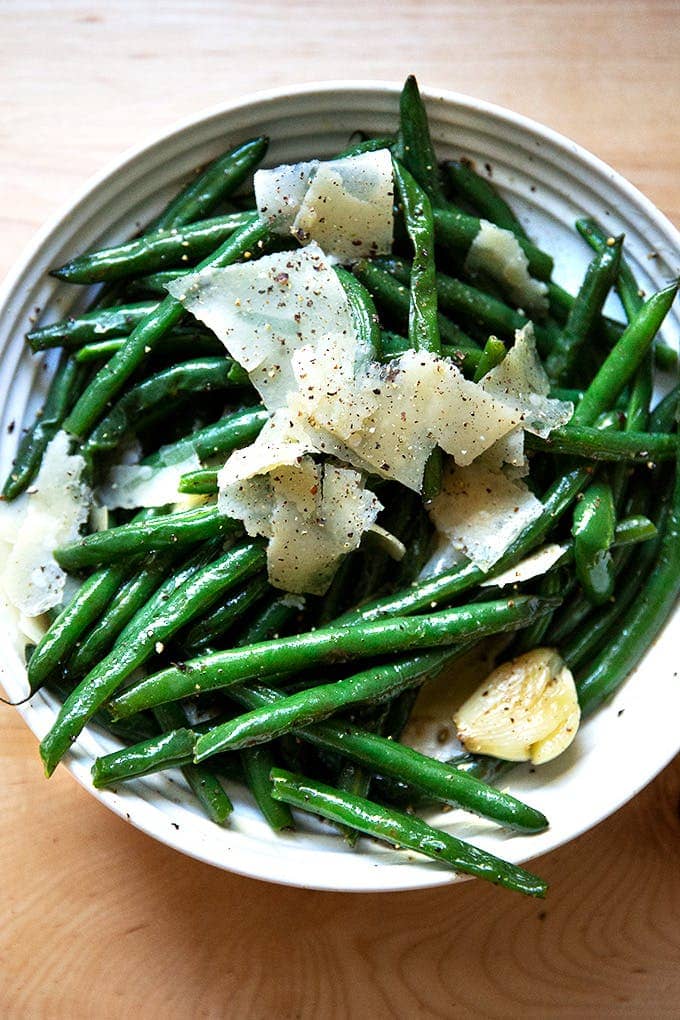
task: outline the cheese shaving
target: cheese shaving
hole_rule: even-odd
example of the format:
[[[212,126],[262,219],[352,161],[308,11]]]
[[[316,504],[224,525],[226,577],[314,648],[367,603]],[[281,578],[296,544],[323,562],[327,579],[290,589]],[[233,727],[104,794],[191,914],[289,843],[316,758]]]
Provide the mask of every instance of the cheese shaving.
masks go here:
[[[529,270],[529,261],[516,236],[510,231],[482,219],[480,229],[469,248],[465,262],[465,269],[472,274],[481,271],[495,279],[505,287],[516,305],[528,311],[542,313],[548,310],[547,284],[531,277]]]
[[[16,536],[7,554],[0,582],[9,601],[25,616],[35,618],[61,602],[67,575],[56,562],[52,554],[58,546],[75,540],[81,526],[87,519],[91,494],[87,486],[80,481],[85,464],[82,456],[69,454],[70,437],[61,430],[46,448],[40,470],[25,499],[14,505],[19,516]]]
[[[463,468],[448,465],[444,475],[441,492],[430,504],[430,515],[438,531],[446,535],[453,547],[463,553],[481,570],[487,571],[498,561],[515,538],[543,512],[543,505],[522,482],[509,480],[502,472],[494,472],[477,463]]]
[[[116,464],[111,467],[106,481],[96,491],[96,498],[108,510],[118,508],[131,509],[139,507],[155,507],[171,504],[177,500],[179,481],[183,474],[200,469],[201,463],[195,452],[190,448],[189,452],[185,452],[183,459],[172,463],[155,466],[139,464]],[[161,460],[164,453],[160,450]]]
[[[268,409],[275,410],[285,405],[288,394],[297,387],[291,363],[294,353],[305,345],[315,345],[323,340],[334,353],[334,363],[352,365],[356,340],[350,305],[341,284],[317,244],[311,244],[301,251],[277,253],[254,261],[187,275],[169,284],[167,290],[201,321],[214,331],[230,353],[246,370]]]
[[[515,332],[515,344],[508,351],[503,361],[488,372],[478,385],[487,393],[494,396],[512,406],[520,419],[523,429],[543,438],[547,437],[552,430],[568,422],[573,414],[573,403],[549,398],[550,386],[548,378],[538,358],[532,323]]]
[[[318,243],[327,255],[342,262],[350,262],[391,251],[393,231],[393,187],[391,154],[387,149],[324,162],[314,161],[257,171],[254,179],[256,202],[259,213],[268,222],[275,233],[292,233],[301,244]]]
[[[300,421],[307,421],[319,449],[348,461],[357,468],[396,480],[416,491],[420,491],[425,465],[432,450],[438,445],[461,465],[469,464],[521,421],[521,410],[487,393],[478,385],[466,380],[452,361],[427,352],[409,351],[386,365],[371,365],[366,373],[339,387],[337,375],[329,371],[328,360],[323,354],[305,349],[295,356],[294,363],[299,389],[290,402]]]

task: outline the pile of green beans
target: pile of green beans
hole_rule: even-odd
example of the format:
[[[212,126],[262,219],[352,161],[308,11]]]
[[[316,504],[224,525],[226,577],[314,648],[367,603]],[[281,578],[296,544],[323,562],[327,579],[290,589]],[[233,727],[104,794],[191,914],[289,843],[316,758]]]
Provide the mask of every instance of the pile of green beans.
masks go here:
[[[229,357],[210,330],[194,322],[165,288],[190,268],[214,268],[256,258],[279,243],[243,196],[227,204],[263,160],[269,141],[259,136],[230,149],[196,174],[137,236],[99,251],[79,253],[52,273],[66,283],[103,289],[66,319],[32,327],[26,338],[33,352],[61,350],[44,407],[21,441],[2,496],[12,502],[36,478],[46,446],[62,427],[85,458],[88,481],[95,485],[131,442],[141,444],[144,465],[156,469],[193,453],[199,458],[179,481],[177,505],[113,514],[105,530],[88,532],[55,550],[56,563],[83,583],[56,615],[27,661],[30,694],[45,686],[63,701],[55,723],[39,747],[46,773],[51,774],[87,724],[94,722],[122,738],[124,747],[94,761],[92,782],[100,789],[177,767],[210,820],[227,825],[233,808],[225,784],[245,783],[263,817],[275,832],[295,828],[294,809],[321,815],[354,845],[359,833],[429,857],[443,865],[531,896],[545,896],[545,882],[393,805],[450,805],[521,833],[541,832],[549,823],[543,814],[482,778],[503,775],[508,763],[468,754],[444,763],[400,741],[421,687],[443,673],[455,679],[457,662],[491,635],[502,635],[513,654],[554,645],[572,669],[583,714],[596,710],[624,681],[666,621],[680,590],[680,449],[677,425],[678,387],[653,408],[653,356],[667,370],[678,360],[658,334],[677,292],[675,282],[645,300],[625,259],[625,237],[611,238],[592,218],[576,225],[594,252],[577,293],[572,296],[551,279],[554,257],[534,243],[502,194],[464,158],[439,164],[416,79],[405,81],[394,137],[362,139],[337,158],[389,148],[394,168],[396,228],[393,253],[334,269],[348,299],[358,341],[355,371],[413,349],[451,358],[474,383],[502,363],[516,332],[530,321],[497,280],[466,273],[466,255],[484,219],[515,235],[534,278],[546,282],[550,307],[533,326],[553,397],[574,402],[572,420],[543,438],[526,434],[530,485],[543,504],[541,513],[508,547],[489,573],[466,561],[425,580],[420,573],[434,546],[427,502],[441,490],[443,456],[436,448],[426,466],[422,498],[394,483],[368,478],[386,508],[379,521],[407,550],[399,564],[369,540],[344,560],[326,596],[294,598],[272,588],[267,577],[265,543],[244,537],[242,523],[222,515],[216,501],[219,471],[233,451],[252,443],[269,418],[241,365]],[[563,545],[561,557],[543,577],[508,588],[480,587],[549,541]],[[619,294],[625,323],[604,315],[602,308],[613,289]]]

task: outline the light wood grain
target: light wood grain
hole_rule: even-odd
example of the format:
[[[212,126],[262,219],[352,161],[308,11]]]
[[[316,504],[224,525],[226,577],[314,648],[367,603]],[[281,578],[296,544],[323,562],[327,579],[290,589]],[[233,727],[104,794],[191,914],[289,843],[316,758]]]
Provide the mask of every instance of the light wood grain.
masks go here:
[[[0,712],[0,869],[0,1015],[9,1018],[119,1018],[141,1010],[150,1017],[417,1017],[676,1016],[680,994],[680,871],[678,864],[680,761],[671,766],[625,810],[535,866],[552,883],[549,900],[539,905],[479,884],[387,896],[345,896],[274,887],[212,870],[154,843],[94,803],[65,773],[43,781],[33,738],[10,709]],[[569,134],[621,170],[677,222],[680,218],[680,137],[678,129],[680,13],[676,2],[622,3],[594,0],[508,4],[498,0],[345,4],[317,2],[115,3],[5,2],[0,31],[0,274],[34,230],[119,152],[204,107],[270,84],[347,76],[400,79],[411,70],[424,82],[463,91],[510,106]]]

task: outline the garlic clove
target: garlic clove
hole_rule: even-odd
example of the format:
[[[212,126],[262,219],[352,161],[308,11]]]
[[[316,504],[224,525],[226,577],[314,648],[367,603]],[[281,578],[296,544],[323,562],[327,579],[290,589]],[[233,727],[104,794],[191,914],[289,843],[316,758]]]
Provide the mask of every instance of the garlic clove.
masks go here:
[[[580,715],[573,676],[555,649],[539,648],[498,666],[463,704],[454,717],[460,740],[468,751],[485,754],[511,761],[530,760],[537,764],[551,760],[564,750],[573,740],[578,727]]]

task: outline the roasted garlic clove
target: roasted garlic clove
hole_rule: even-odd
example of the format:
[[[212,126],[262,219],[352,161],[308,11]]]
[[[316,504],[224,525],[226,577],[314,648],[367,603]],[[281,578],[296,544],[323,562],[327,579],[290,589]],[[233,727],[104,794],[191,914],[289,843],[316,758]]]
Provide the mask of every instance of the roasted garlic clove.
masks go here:
[[[536,765],[553,759],[568,747],[575,737],[580,719],[580,711],[572,674],[556,650],[548,648],[535,649],[497,667],[463,704],[454,717],[460,740],[468,751],[480,753],[511,761],[531,760]]]

